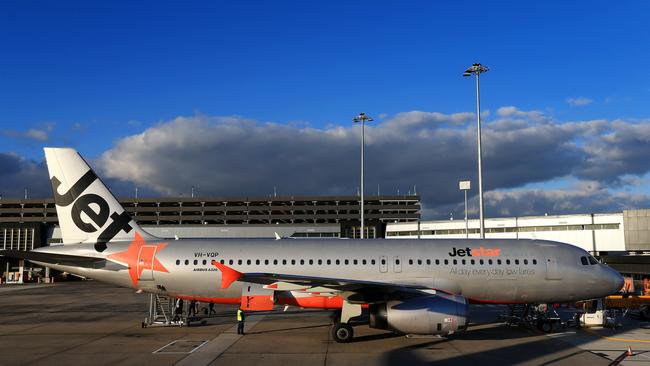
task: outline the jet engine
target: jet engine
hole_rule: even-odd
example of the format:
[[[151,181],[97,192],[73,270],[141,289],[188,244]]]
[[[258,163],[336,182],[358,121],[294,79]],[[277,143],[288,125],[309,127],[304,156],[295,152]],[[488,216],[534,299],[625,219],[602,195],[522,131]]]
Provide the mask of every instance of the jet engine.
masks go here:
[[[380,329],[384,329],[406,334],[435,335],[445,335],[466,329],[468,322],[468,303],[465,297],[441,293],[434,295],[417,297],[377,304],[372,304],[369,309],[370,327]]]

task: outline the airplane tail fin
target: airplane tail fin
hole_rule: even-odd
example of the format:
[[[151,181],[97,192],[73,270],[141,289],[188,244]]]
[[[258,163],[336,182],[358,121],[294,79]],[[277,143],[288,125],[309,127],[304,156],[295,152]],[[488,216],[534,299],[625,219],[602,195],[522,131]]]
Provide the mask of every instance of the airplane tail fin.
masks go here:
[[[95,249],[100,252],[106,249],[106,243],[113,241],[131,241],[137,232],[145,239],[157,239],[145,231],[133,220],[105,185],[76,150],[69,148],[44,148],[49,174],[54,196],[59,224],[64,244],[77,243],[95,243]]]

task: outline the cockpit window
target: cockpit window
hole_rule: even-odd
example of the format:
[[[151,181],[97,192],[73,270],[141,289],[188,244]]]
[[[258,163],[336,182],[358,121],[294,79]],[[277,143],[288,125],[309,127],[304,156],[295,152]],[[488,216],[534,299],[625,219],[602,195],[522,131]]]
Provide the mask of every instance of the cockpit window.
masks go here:
[[[593,256],[589,256],[588,259],[589,259],[589,263],[592,265],[598,264],[598,262]]]
[[[582,265],[588,265],[588,261],[586,257],[584,256],[583,256],[580,258]]]

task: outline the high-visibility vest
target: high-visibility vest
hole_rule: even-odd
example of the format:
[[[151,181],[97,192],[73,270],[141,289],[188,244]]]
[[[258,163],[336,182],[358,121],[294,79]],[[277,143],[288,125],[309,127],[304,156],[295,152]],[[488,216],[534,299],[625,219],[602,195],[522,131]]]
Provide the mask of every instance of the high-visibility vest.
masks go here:
[[[237,321],[243,321],[243,311],[239,309],[237,311]]]

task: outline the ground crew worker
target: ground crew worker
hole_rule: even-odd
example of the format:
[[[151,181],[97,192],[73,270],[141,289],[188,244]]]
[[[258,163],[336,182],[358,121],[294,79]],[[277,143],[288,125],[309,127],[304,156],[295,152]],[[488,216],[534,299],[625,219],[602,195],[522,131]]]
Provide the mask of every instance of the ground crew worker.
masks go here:
[[[188,314],[188,316],[196,316],[197,314],[196,310],[197,304],[196,300],[192,299],[189,305]]]
[[[175,320],[176,321],[182,320],[183,306],[183,300],[179,298],[178,298],[176,302],[175,313],[174,321]]]
[[[244,332],[244,328],[245,316],[244,311],[243,311],[240,306],[237,310],[237,316],[238,326],[237,333],[242,335],[246,334]]]
[[[214,302],[211,301],[209,304],[209,314],[211,317],[213,313],[214,314],[216,315],[216,311],[214,309]]]

